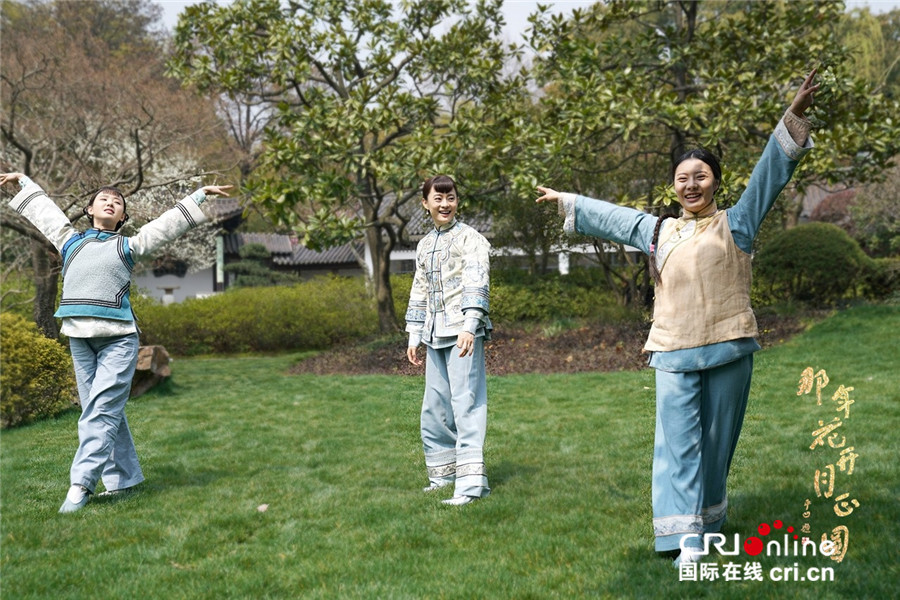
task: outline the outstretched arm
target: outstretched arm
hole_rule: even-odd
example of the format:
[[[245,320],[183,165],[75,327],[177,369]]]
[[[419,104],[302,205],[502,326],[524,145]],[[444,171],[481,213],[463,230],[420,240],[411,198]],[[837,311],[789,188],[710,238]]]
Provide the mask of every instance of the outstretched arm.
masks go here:
[[[747,187],[738,203],[728,211],[729,225],[737,245],[745,252],[751,252],[753,241],[764,219],[782,190],[787,185],[799,161],[813,146],[809,133],[812,125],[803,115],[813,105],[814,94],[821,86],[814,83],[816,68],[805,77],[791,104],[778,124],[751,176]]]
[[[657,218],[651,215],[632,208],[569,193],[561,193],[547,187],[537,186],[537,190],[543,194],[535,201],[540,202],[557,202],[560,214],[565,217],[564,231],[569,234],[580,234],[609,240],[634,247],[645,253],[649,253],[649,245]]]
[[[220,186],[212,185],[210,186],[204,186],[201,190],[207,195],[215,195],[219,196],[228,197],[228,191],[234,186],[230,185]]]
[[[7,183],[15,183],[19,182],[20,178],[24,177],[24,174],[16,172],[6,173],[0,174],[0,186],[4,185]]]
[[[9,206],[31,222],[57,250],[61,250],[65,243],[75,232],[74,228],[66,215],[47,195],[41,187],[24,174],[16,172],[0,174],[0,186],[10,183],[18,183],[21,188],[9,202]]]
[[[173,208],[165,212],[159,217],[143,226],[136,235],[129,238],[129,245],[135,259],[139,259],[151,253],[162,246],[172,241],[190,229],[208,220],[199,207],[208,195],[228,196],[228,191],[234,186],[228,185],[223,186],[212,185],[202,187],[189,196],[183,199]]]

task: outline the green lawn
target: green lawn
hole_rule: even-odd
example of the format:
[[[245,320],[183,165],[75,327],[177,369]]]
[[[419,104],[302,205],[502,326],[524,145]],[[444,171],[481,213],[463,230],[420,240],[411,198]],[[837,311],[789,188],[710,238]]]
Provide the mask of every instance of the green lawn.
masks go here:
[[[447,494],[428,495],[417,425],[423,378],[285,376],[297,356],[175,360],[173,384],[131,402],[127,411],[147,479],[140,492],[121,499],[95,499],[73,516],[56,514],[68,486],[68,469],[76,444],[76,413],[2,434],[0,584],[2,598],[538,598],[769,598],[894,598],[899,574],[894,536],[900,533],[897,445],[898,365],[896,343],[900,312],[897,306],[857,307],[832,317],[794,340],[758,354],[751,400],[730,483],[728,535],[753,536],[758,525],[779,519],[795,527],[809,521],[815,537],[839,524],[851,532],[847,557],[839,564],[826,557],[708,557],[707,567],[756,561],[763,565],[764,581],[681,581],[671,562],[653,552],[650,498],[650,471],[654,422],[653,371],[489,378],[489,424],[486,453],[492,496],[462,508],[441,505]],[[839,416],[830,397],[840,385],[853,387],[851,413],[840,429],[858,456],[852,476],[838,472],[834,498],[815,498],[814,471],[838,460],[840,448],[809,449],[818,421]],[[833,582],[774,582],[769,570],[796,565],[802,575],[809,568],[834,567]],[[813,394],[797,397],[797,382],[805,366],[826,370],[830,381],[819,407]],[[834,499],[845,491],[860,505],[843,519],[833,512]],[[806,498],[812,499],[810,519],[802,518]]]

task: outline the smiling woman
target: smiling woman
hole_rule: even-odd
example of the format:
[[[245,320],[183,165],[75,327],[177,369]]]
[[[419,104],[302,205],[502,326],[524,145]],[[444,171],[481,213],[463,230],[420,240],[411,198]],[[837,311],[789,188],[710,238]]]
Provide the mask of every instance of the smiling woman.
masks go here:
[[[740,432],[750,389],[754,353],[759,349],[757,324],[750,303],[750,252],[761,223],[802,158],[812,146],[809,134],[811,125],[804,117],[817,89],[814,70],[807,77],[773,133],[737,205],[720,212],[714,197],[722,178],[718,158],[703,149],[691,150],[674,161],[673,182],[683,215],[670,220],[606,202],[540,187],[538,202],[557,202],[568,232],[604,238],[635,247],[647,253],[656,284],[653,321],[644,350],[650,354],[650,366],[655,368],[657,408],[652,497],[656,550],[663,552],[683,549],[675,563],[696,562],[698,554],[691,545],[701,534],[718,532],[724,523],[727,506],[726,481]]]
[[[455,217],[458,206],[458,200],[454,183],[449,177],[443,176],[439,176],[430,180],[431,187],[426,196],[422,201],[423,206],[432,218],[435,225],[437,227],[451,223]]]
[[[422,188],[422,205],[433,219],[434,229],[419,242],[416,252],[416,268],[406,318],[409,340],[406,358],[416,367],[424,362],[416,355],[420,342],[427,346],[426,386],[421,415],[421,432],[429,481],[426,492],[455,484],[454,497],[444,502],[453,505],[463,505],[490,494],[484,465],[483,450],[486,429],[487,401],[484,341],[490,338],[492,326],[488,317],[489,299],[489,242],[472,228],[455,220],[459,194],[454,180],[447,175],[438,175],[425,181]]]
[[[685,210],[696,217],[712,215],[718,208],[713,204],[714,196],[720,185],[721,179],[721,169],[718,161],[714,155],[704,149],[695,149],[681,156],[676,162],[674,173],[674,187],[679,202]]]

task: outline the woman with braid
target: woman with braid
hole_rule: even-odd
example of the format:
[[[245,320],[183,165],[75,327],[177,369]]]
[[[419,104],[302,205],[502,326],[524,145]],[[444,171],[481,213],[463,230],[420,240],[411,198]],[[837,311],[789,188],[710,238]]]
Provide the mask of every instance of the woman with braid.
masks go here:
[[[124,194],[115,187],[102,187],[95,193],[83,210],[92,225],[87,231],[78,232],[63,212],[37,183],[21,173],[0,173],[0,186],[16,182],[21,189],[8,204],[33,224],[62,255],[63,294],[55,316],[62,319],[61,333],[69,337],[82,413],[78,423],[79,445],[70,470],[70,487],[59,513],[70,513],[83,509],[101,479],[108,495],[132,488],[144,479],[124,411],[137,363],[139,346],[138,331],[129,298],[131,274],[136,262],[207,219],[200,207],[208,195],[227,196],[231,186],[204,186],[128,238],[117,232],[128,219]]]
[[[810,122],[803,117],[819,87],[811,71],[770,138],[738,203],[726,210],[720,210],[714,197],[722,179],[718,159],[706,150],[690,150],[675,161],[672,182],[683,212],[678,219],[664,219],[626,207],[541,187],[538,202],[557,202],[565,221],[564,231],[608,239],[638,248],[648,254],[656,283],[653,322],[644,350],[650,354],[649,365],[656,369],[656,424],[652,484],[653,523],[657,552],[681,550],[675,565],[698,560],[703,534],[720,531],[727,513],[726,480],[742,424],[749,393],[754,352],[758,350],[756,320],[750,305],[750,248],[764,218],[791,177],[800,159],[814,146],[809,136]]]

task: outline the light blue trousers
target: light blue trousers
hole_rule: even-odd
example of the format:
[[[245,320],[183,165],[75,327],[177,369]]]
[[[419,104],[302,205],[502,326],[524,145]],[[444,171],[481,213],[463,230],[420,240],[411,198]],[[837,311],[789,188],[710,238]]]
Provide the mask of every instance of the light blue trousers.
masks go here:
[[[653,524],[657,551],[678,550],[682,537],[688,534],[700,534],[720,531],[724,522],[727,508],[726,479],[738,440],[749,394],[754,355],[750,354],[728,364],[701,371],[675,373],[656,370],[656,427],[652,483]],[[686,546],[699,547],[703,542],[698,538],[690,538],[684,541]]]
[[[428,476],[431,484],[446,485],[455,482],[454,495],[482,497],[490,493],[484,464],[483,451],[487,421],[487,395],[483,337],[475,337],[473,354],[459,358],[460,349],[455,346],[435,349],[427,346],[425,389],[421,417],[421,432]]]
[[[133,441],[124,412],[137,362],[139,346],[138,334],[96,338],[69,338],[82,411],[78,424],[79,445],[70,472],[70,483],[83,485],[93,493],[101,478],[106,489],[112,491],[133,486],[144,480]]]

